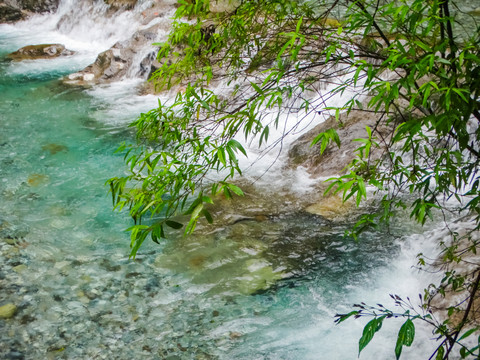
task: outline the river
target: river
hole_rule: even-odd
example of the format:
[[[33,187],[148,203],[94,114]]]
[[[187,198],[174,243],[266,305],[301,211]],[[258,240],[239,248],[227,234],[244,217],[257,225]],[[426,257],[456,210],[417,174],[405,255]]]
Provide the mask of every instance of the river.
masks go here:
[[[134,141],[134,134],[125,126],[140,113],[155,106],[155,96],[137,96],[135,88],[142,80],[133,78],[87,89],[62,84],[59,79],[92,63],[97,54],[129,34],[129,16],[117,18],[113,24],[99,18],[92,23],[87,8],[66,27],[57,27],[62,14],[43,15],[15,25],[0,25],[0,59],[10,52],[28,44],[60,42],[78,53],[72,57],[16,63],[0,62],[0,305],[12,303],[18,307],[14,318],[0,321],[0,357],[6,359],[309,359],[355,359],[358,354],[358,342],[364,321],[351,321],[335,327],[333,322],[335,313],[349,311],[352,304],[361,301],[391,305],[388,294],[395,293],[416,298],[430,279],[413,268],[416,253],[434,249],[435,230],[410,228],[411,236],[393,238],[386,233],[368,233],[357,243],[342,237],[348,224],[338,224],[304,212],[274,215],[260,221],[252,220],[216,225],[215,230],[193,235],[187,239],[172,239],[160,245],[146,243],[135,260],[129,260],[129,235],[124,230],[132,224],[126,213],[114,213],[105,180],[124,171],[122,155],[113,153],[122,141]],[[393,359],[396,334],[400,322],[391,320],[361,355],[363,359]],[[406,359],[420,359],[435,346],[428,331],[420,328],[414,346],[403,351]],[[60,11],[66,13],[75,8],[75,2],[63,0]]]

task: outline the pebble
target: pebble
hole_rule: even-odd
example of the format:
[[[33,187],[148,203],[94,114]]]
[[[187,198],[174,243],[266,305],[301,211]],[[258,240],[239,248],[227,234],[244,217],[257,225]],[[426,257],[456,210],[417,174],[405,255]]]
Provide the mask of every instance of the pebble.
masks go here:
[[[12,317],[13,317],[17,310],[17,306],[11,303],[1,306],[0,307],[0,319],[8,319]]]
[[[229,333],[229,335],[230,339],[234,340],[239,338],[243,335],[241,333],[232,331],[232,332]]]
[[[54,266],[54,268],[58,269],[62,269],[71,264],[70,263],[69,261],[59,261],[61,262],[56,262]]]
[[[15,351],[13,351],[6,354],[6,360],[21,360],[25,359],[25,357],[22,353]]]
[[[14,245],[16,244],[16,240],[12,238],[7,238],[3,240],[6,241],[4,242],[10,245]]]
[[[119,271],[121,268],[121,266],[119,265],[114,265],[110,263],[111,262],[106,259],[103,259],[101,263],[100,262],[100,266],[104,268],[108,271],[113,272]]]
[[[6,251],[5,252],[5,256],[9,258],[11,258],[19,255],[20,252],[18,248],[16,247],[11,247]]]
[[[24,264],[22,264],[20,265],[15,266],[11,269],[14,271],[18,273],[21,273],[27,269],[27,266]]]

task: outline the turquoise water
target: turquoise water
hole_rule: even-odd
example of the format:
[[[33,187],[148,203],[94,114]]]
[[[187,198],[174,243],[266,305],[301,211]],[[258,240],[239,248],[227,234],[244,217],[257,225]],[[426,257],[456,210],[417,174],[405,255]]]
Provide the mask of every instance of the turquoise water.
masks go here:
[[[127,83],[122,90],[125,94],[118,97],[94,96],[116,91],[114,87],[86,90],[62,85],[58,78],[80,68],[73,58],[73,65],[62,60],[57,63],[0,64],[0,304],[13,303],[19,308],[12,319],[0,321],[0,358],[57,359],[352,359],[357,357],[357,340],[361,333],[361,322],[335,328],[332,318],[336,312],[347,311],[352,303],[360,301],[384,301],[391,287],[400,288],[415,285],[409,266],[402,268],[402,243],[381,232],[369,234],[357,244],[341,237],[348,224],[336,224],[301,211],[271,216],[260,221],[249,220],[230,224],[217,224],[215,229],[205,230],[189,238],[174,239],[160,246],[148,242],[135,261],[128,260],[129,236],[123,231],[132,224],[126,214],[113,213],[105,184],[106,179],[124,172],[123,156],[112,154],[122,141],[134,139],[125,124],[150,103],[136,96]],[[388,326],[384,334],[361,358],[385,359],[393,357],[394,340]],[[0,55],[10,51],[16,35],[2,36],[0,27]]]

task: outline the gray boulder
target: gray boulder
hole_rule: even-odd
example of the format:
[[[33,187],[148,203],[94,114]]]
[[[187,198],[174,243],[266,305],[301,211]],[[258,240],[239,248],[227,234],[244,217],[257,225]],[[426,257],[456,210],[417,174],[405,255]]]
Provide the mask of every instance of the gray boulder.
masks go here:
[[[148,29],[138,31],[129,40],[118,42],[111,48],[99,54],[95,62],[79,72],[71,74],[64,79],[66,84],[82,85],[116,82],[128,76],[136,76],[146,78],[152,70],[152,66],[155,62],[157,49],[151,44],[156,40],[157,26],[154,26]]]

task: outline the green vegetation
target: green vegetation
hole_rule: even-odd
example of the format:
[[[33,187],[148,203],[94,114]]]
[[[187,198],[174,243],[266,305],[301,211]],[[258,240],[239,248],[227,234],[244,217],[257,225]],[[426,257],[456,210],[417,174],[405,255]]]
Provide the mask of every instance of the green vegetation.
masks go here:
[[[445,241],[442,261],[446,270],[442,281],[425,291],[422,308],[418,309],[397,295],[391,295],[402,311],[395,312],[379,306],[356,305],[357,310],[336,316],[338,324],[350,317],[374,317],[365,327],[359,346],[359,352],[371,341],[385,319],[402,316],[406,320],[400,328],[394,354],[400,359],[403,346],[411,346],[415,335],[414,321],[427,322],[441,341],[431,358],[446,359],[456,351],[462,357],[479,356],[480,350],[469,340],[478,329],[472,321],[480,278],[480,267],[474,262],[458,270],[477,249],[478,243],[473,235],[480,225],[479,164],[480,28],[465,28],[456,20],[461,13],[454,2],[449,0],[377,1],[368,0],[321,2],[279,0],[235,2],[227,12],[209,12],[210,2],[199,0],[191,3],[180,0],[173,29],[167,42],[161,46],[158,56],[163,65],[152,77],[159,89],[174,88],[181,89],[172,103],[162,103],[133,123],[138,133],[138,145],[122,147],[130,173],[126,176],[109,180],[115,208],[128,208],[135,223],[131,230],[132,257],[149,235],[155,243],[165,236],[166,228],[182,229],[178,215],[189,216],[183,232],[190,234],[201,217],[214,221],[206,208],[221,193],[228,197],[242,194],[242,190],[231,182],[234,177],[242,174],[237,157],[247,155],[237,136],[256,140],[260,146],[268,141],[270,128],[282,126],[280,114],[290,112],[300,120],[327,111],[337,114],[358,110],[378,115],[373,126],[367,127],[365,138],[359,139],[355,158],[340,176],[330,179],[329,191],[342,194],[344,201],[353,198],[358,204],[367,197],[367,188],[371,188],[382,210],[362,217],[349,234],[355,238],[361,231],[387,223],[398,211],[410,209],[411,217],[423,224],[437,213],[462,212],[475,218],[475,227],[463,234],[451,233],[452,241]],[[450,291],[462,298],[449,307],[445,319],[437,320],[430,305],[434,293],[444,296]],[[313,144],[322,154],[327,146],[341,146],[342,138],[332,129],[318,135]],[[211,87],[219,81],[226,81],[232,90],[228,97],[217,93]],[[345,94],[345,103],[339,108],[325,107],[329,97]],[[319,91],[321,83],[333,84],[328,93]],[[372,149],[380,149],[383,156],[372,158]],[[448,199],[457,199],[458,207],[447,205]]]

